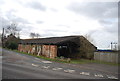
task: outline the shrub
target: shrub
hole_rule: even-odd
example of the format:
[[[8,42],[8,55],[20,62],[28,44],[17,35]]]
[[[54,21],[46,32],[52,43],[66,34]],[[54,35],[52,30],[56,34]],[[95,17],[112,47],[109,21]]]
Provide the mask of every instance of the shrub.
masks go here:
[[[14,50],[12,49],[17,49],[18,48],[18,44],[14,42],[9,42],[8,46],[7,44],[7,48]]]

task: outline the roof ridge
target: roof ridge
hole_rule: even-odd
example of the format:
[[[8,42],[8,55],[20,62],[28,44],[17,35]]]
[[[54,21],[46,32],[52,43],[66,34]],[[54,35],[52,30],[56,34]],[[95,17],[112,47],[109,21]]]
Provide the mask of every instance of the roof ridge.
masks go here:
[[[52,37],[40,38],[35,38],[31,39],[33,38],[27,39],[21,39],[24,40],[31,40],[44,39],[50,39],[55,38],[59,38],[72,37],[81,37],[81,35],[75,35],[77,36],[73,35],[74,36],[70,35],[72,36],[66,36],[56,37]]]

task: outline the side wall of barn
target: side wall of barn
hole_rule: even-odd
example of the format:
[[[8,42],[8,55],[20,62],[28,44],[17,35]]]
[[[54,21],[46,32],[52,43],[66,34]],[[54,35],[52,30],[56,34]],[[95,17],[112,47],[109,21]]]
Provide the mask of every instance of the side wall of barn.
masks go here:
[[[68,57],[78,59],[84,58],[89,59],[94,59],[94,52],[98,49],[84,37],[80,36],[81,37],[71,40],[70,41],[74,43],[69,43],[68,48],[70,52],[69,51]]]
[[[94,53],[97,49],[94,45],[89,42],[85,37],[80,37],[80,43],[79,52],[80,54],[79,55],[81,58],[94,59]]]

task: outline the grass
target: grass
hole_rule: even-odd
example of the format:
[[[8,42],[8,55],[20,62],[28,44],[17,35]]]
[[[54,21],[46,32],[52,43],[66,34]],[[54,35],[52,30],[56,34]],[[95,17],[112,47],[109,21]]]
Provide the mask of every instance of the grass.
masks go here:
[[[120,66],[120,64],[116,63],[107,62],[95,60],[82,59],[78,60],[72,60],[71,63],[76,64],[80,64],[91,63],[104,64],[116,66]]]
[[[31,54],[26,53],[24,52],[20,52],[17,50],[12,50],[19,53],[28,55],[32,56],[43,59],[50,61],[53,61],[63,63],[69,63],[65,60],[60,60],[57,58],[54,59],[45,57],[43,56],[38,56]]]
[[[57,57],[58,58],[53,59],[42,56],[38,56],[31,54],[26,53],[24,52],[20,52],[17,50],[11,50],[22,54],[24,54],[32,56],[43,59],[50,61],[58,62],[62,63],[66,63],[77,64],[84,64],[91,63],[104,64],[116,66],[120,66],[120,62],[119,64],[116,63],[106,62],[94,60],[82,59],[71,59],[71,61],[69,62],[65,59],[61,60],[61,59]]]

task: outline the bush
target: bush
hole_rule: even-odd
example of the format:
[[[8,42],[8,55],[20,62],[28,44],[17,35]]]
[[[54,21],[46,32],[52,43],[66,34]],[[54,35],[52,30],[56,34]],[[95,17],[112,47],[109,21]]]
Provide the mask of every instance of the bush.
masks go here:
[[[8,44],[7,47],[8,48],[14,50],[12,49],[17,49],[18,48],[18,44],[14,42],[8,42],[10,43],[6,43]]]

